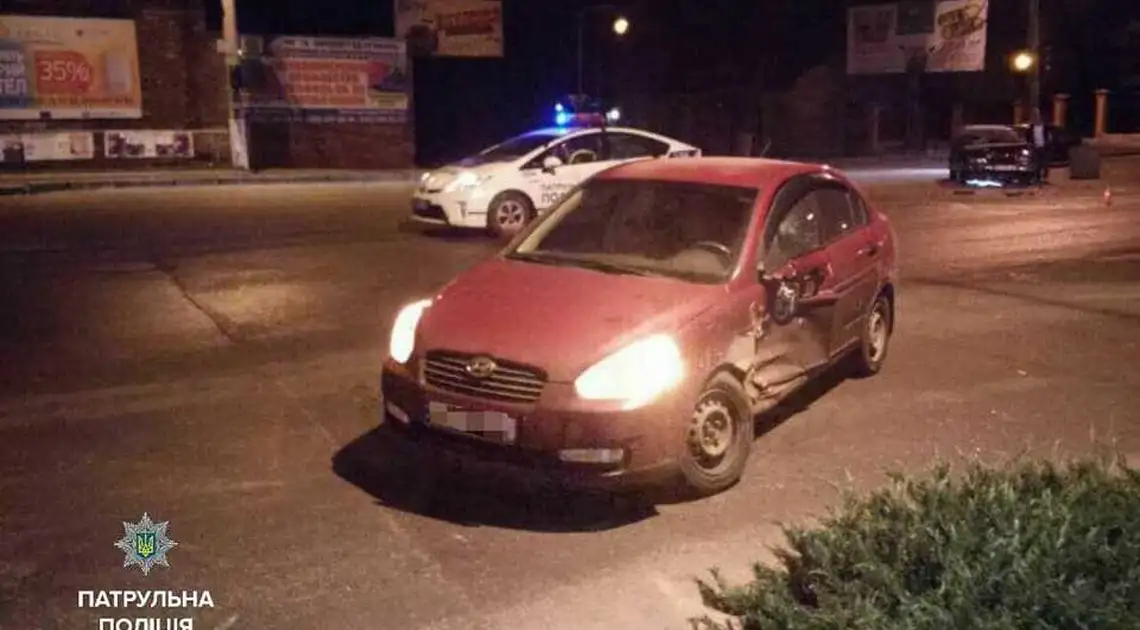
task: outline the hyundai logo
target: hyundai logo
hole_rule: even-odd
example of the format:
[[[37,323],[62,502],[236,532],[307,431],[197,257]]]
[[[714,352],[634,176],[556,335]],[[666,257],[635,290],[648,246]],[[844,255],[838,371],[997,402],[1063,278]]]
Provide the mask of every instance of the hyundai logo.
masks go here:
[[[494,374],[498,367],[495,361],[489,357],[481,356],[470,360],[466,366],[466,371],[470,376],[481,379],[487,378]]]

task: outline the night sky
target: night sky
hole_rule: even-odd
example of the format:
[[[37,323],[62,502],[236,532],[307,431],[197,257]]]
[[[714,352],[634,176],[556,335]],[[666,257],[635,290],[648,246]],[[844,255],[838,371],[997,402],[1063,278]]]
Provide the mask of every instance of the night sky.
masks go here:
[[[609,30],[609,16],[597,11],[589,22],[584,76],[588,93],[612,97],[616,86],[627,93],[655,94],[698,91],[755,83],[780,90],[807,69],[829,60],[842,60],[845,47],[845,10],[842,0],[629,0],[613,2],[631,22],[630,34],[618,41]],[[455,158],[510,135],[549,121],[550,107],[557,98],[574,90],[576,83],[576,11],[598,0],[505,0],[505,59],[431,59],[417,61],[415,69],[418,154],[429,162]],[[1090,84],[1117,88],[1124,63],[1104,63],[1112,47],[1121,44],[1104,34],[1140,16],[1140,2],[1119,0],[1042,0],[1043,42],[1073,62],[1058,65],[1048,83],[1085,92]],[[238,0],[239,29],[246,33],[392,37],[394,20],[390,0]],[[1025,13],[1026,0],[990,0],[991,22],[999,11],[1018,24]],[[1023,28],[1007,33],[990,33],[989,47],[1021,46],[1001,39],[1024,40]],[[207,0],[210,23],[220,25],[219,7]]]

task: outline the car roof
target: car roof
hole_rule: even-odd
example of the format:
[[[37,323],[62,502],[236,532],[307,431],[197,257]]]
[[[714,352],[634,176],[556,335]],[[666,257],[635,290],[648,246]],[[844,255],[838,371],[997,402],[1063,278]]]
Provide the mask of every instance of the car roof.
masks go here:
[[[838,174],[842,173],[823,165],[810,163],[761,158],[724,156],[719,157],[667,158],[641,160],[617,166],[599,174],[598,178],[615,179],[633,179],[701,183],[762,189],[775,186],[796,175],[826,172],[830,170]]]
[[[1015,131],[1014,127],[1009,125],[993,124],[978,124],[976,125],[967,125],[961,128],[963,132],[972,131]]]
[[[557,136],[570,135],[592,131],[600,131],[604,130],[610,132],[629,132],[648,135],[666,137],[651,131],[629,127],[609,126],[579,126],[570,125],[562,127],[556,126],[535,129],[519,135],[523,136],[537,136],[542,135]]]

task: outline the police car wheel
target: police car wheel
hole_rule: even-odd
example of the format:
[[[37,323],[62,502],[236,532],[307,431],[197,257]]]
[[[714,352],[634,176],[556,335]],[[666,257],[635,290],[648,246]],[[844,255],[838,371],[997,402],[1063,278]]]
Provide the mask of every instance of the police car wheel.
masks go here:
[[[515,192],[504,192],[494,198],[488,206],[488,231],[494,236],[512,236],[522,230],[534,215],[533,205],[525,195]]]

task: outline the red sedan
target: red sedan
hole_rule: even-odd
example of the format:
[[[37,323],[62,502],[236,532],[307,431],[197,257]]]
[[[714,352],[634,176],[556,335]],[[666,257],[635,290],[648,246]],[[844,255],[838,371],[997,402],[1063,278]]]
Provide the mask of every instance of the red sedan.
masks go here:
[[[747,158],[680,158],[640,161],[608,169],[578,186],[515,238],[501,253],[460,275],[431,298],[408,304],[395,319],[381,382],[385,419],[404,434],[440,448],[541,469],[570,481],[608,488],[679,480],[703,494],[721,491],[740,479],[753,442],[755,418],[828,368],[844,362],[863,375],[877,374],[885,360],[894,321],[896,290],[895,244],[886,217],[874,209],[842,172],[820,165]]]

